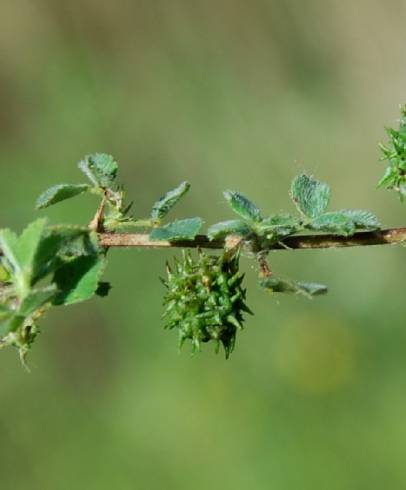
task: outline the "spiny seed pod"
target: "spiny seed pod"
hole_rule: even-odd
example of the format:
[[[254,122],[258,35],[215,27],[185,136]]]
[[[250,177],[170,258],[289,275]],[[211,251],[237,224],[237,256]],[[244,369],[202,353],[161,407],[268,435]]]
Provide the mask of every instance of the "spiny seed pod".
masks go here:
[[[239,254],[229,257],[225,254],[219,256],[209,255],[199,251],[195,261],[190,252],[183,252],[182,261],[175,260],[175,266],[174,271],[167,263],[167,280],[162,280],[168,290],[164,298],[164,303],[166,310],[163,316],[166,322],[165,327],[169,329],[178,328],[179,332],[179,346],[181,347],[186,339],[191,339],[193,352],[198,351],[202,342],[208,342],[212,340],[216,342],[216,353],[222,343],[227,359],[234,348],[237,331],[242,329],[243,317],[243,312],[252,313],[245,303],[246,291],[241,287],[244,275],[239,273]]]

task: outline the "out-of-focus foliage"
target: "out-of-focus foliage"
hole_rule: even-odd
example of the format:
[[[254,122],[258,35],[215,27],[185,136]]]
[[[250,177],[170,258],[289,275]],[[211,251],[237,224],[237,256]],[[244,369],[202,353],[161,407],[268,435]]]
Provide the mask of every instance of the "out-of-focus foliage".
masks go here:
[[[381,145],[381,147],[383,158],[387,163],[387,167],[383,176],[379,182],[379,186],[394,190],[398,192],[402,200],[406,194],[406,106],[403,106],[401,112],[401,116],[398,129],[388,128],[387,131],[389,137],[389,141],[388,145]]]
[[[374,189],[382,171],[377,143],[385,139],[382,126],[397,127],[398,104],[405,100],[404,25],[406,13],[403,1],[319,1],[277,0],[187,2],[183,0],[100,2],[93,0],[7,0],[2,3],[0,38],[0,226],[20,230],[37,215],[29,206],[44,188],[58,182],[76,182],[75,162],[83,155],[99,151],[111,153],[124,165],[120,171],[130,195],[137,197],[137,217],[150,214],[151,198],[187,179],[196,191],[170,212],[171,219],[204,215],[209,224],[221,220],[229,207],[220,192],[227,187],[254,197],[264,214],[286,206],[286,191],[293,176],[305,171],[333,184],[332,210],[341,205],[370,210],[387,225],[405,224],[405,209],[388,193]],[[44,318],[46,333],[31,357],[31,376],[22,371],[12,351],[0,355],[1,485],[2,490],[96,488],[195,488],[222,487],[290,490],[402,488],[406,485],[404,419],[406,406],[405,371],[404,273],[405,252],[402,248],[364,247],[360,250],[276,252],[269,259],[274,267],[300,279],[313,278],[329,284],[330,294],[316,301],[254,293],[246,297],[255,314],[239,339],[241,346],[228,364],[219,356],[177,356],[170,336],[162,334],[160,301],[163,289],[157,280],[168,254],[158,251],[112,251],[107,279],[115,285],[107,299],[76,306]],[[83,222],[77,217],[94,214],[94,200],[86,195],[48,210],[53,222]]]

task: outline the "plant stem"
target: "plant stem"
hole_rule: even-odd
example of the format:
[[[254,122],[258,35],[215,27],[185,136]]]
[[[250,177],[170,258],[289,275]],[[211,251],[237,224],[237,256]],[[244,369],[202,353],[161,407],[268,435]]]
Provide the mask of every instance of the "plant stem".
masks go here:
[[[257,254],[257,261],[259,266],[260,272],[260,276],[263,278],[268,278],[272,276],[272,270],[271,270],[267,260],[267,252],[262,251]]]
[[[269,250],[291,250],[337,248],[362,246],[406,244],[406,227],[375,231],[359,232],[350,237],[341,236],[330,234],[306,235],[291,236],[281,242],[270,246]],[[100,233],[99,238],[101,245],[105,247],[128,247],[151,248],[195,248],[222,249],[225,243],[224,240],[216,240],[210,241],[206,235],[197,235],[194,240],[166,241],[154,241],[149,239],[149,234],[141,233]]]

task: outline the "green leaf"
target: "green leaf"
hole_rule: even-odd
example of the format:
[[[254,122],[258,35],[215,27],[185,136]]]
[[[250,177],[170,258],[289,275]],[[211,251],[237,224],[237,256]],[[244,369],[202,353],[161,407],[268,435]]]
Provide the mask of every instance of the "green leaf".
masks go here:
[[[326,213],[313,219],[307,228],[313,229],[318,231],[329,232],[334,233],[340,235],[349,236],[355,233],[356,229],[356,226],[352,219],[344,213],[340,211],[332,212]]]
[[[378,187],[392,188],[397,185],[398,179],[397,173],[395,169],[391,166],[389,165],[386,169],[384,174],[382,178],[380,179],[378,183]]]
[[[15,312],[15,311],[10,308],[6,305],[4,304],[0,304],[0,338],[2,334],[3,335],[5,334],[4,333],[2,329],[2,325],[4,325],[9,322],[10,319],[14,316]]]
[[[58,255],[63,258],[70,257],[75,257],[85,255],[85,256],[92,255],[96,255],[100,253],[101,249],[98,238],[97,233],[87,229],[72,227],[62,227],[62,230],[58,229],[57,233],[61,233],[64,240],[59,248]]]
[[[362,210],[344,210],[340,212],[342,213],[352,220],[357,229],[372,230],[376,230],[382,228],[378,220],[375,215],[368,211]]]
[[[400,183],[397,188],[397,192],[398,191],[400,195],[401,201],[403,201],[406,196],[406,182],[402,183]]]
[[[17,313],[22,316],[27,317],[31,315],[43,307],[48,303],[51,302],[57,291],[56,286],[53,284],[49,286],[44,288],[32,290],[26,297],[22,303]]]
[[[18,240],[18,256],[22,267],[27,270],[32,270],[34,267],[34,262],[45,230],[47,219],[38,219],[26,227],[26,228],[22,233]]]
[[[260,235],[265,235],[267,234],[274,235],[281,238],[288,236],[296,232],[300,229],[301,225],[300,221],[298,219],[287,214],[281,214],[279,215],[274,215],[267,218],[263,219],[257,228]]]
[[[318,181],[312,177],[303,174],[296,177],[293,181],[291,187],[291,196],[293,201],[300,212],[307,217],[313,218],[323,213],[327,209],[330,199],[330,188],[328,184]]]
[[[31,290],[25,297],[17,311],[13,311],[4,305],[0,305],[0,337],[7,335],[9,332],[13,332],[23,325],[25,321],[31,317],[49,303],[51,303],[57,291],[55,285],[50,285],[50,286],[43,288]]]
[[[169,212],[188,191],[190,188],[190,184],[186,181],[181,183],[178,187],[168,192],[163,196],[156,202],[154,203],[151,214],[151,218],[154,220],[160,220],[166,216]]]
[[[86,156],[78,165],[80,169],[87,176],[95,187],[109,188],[113,186],[118,172],[118,164],[111,155],[99,153]]]
[[[253,230],[247,225],[247,223],[241,220],[230,220],[228,221],[220,222],[209,227],[208,232],[208,236],[211,240],[224,238],[228,235],[233,234],[244,236],[248,234]]]
[[[73,230],[68,227],[64,231],[64,227],[56,227],[52,229],[48,229],[44,235],[38,248],[33,275],[33,284],[43,278],[55,269],[60,264],[61,260],[60,252],[79,236],[89,232],[77,229]]]
[[[11,268],[10,272],[12,276],[13,281],[20,289],[21,294],[29,287],[36,267],[36,258],[46,224],[46,219],[39,219],[27,226],[27,227],[19,237],[9,230],[0,230],[0,248],[3,252],[5,257]]]
[[[0,283],[5,283],[9,281],[10,279],[10,274],[8,270],[1,264],[1,256],[0,259]]]
[[[10,331],[14,331],[22,325],[24,321],[24,317],[18,315],[13,311],[9,310],[8,312],[4,312],[0,317],[0,339],[7,335]]]
[[[254,203],[238,192],[229,190],[224,192],[224,196],[230,205],[234,212],[244,219],[251,222],[259,222],[261,219],[260,210]]]
[[[267,278],[262,278],[260,281],[260,286],[266,289],[271,292],[280,293],[289,293],[300,294],[310,298],[314,296],[326,294],[328,291],[327,286],[320,284],[315,283],[299,282],[288,280],[286,280],[272,276]]]
[[[48,189],[38,197],[36,204],[36,209],[43,209],[49,206],[70,198],[74,197],[88,191],[90,188],[90,186],[86,184],[60,184],[52,187]]]
[[[106,258],[102,255],[97,256],[79,256],[66,263],[60,268],[56,272],[52,281],[57,285],[59,291],[53,302],[56,305],[67,305],[87,300],[91,298],[98,291],[100,277],[104,271],[106,264]]]
[[[178,220],[161,227],[152,230],[149,236],[151,240],[166,241],[189,240],[193,240],[198,233],[203,223],[200,217],[190,218],[191,219]]]
[[[297,292],[306,296],[317,296],[327,294],[328,290],[328,288],[326,285],[317,283],[300,282],[296,282],[296,287],[298,288]]]
[[[18,238],[15,233],[8,229],[2,229],[0,232],[0,249],[4,255],[7,262],[6,266],[7,265],[11,265],[11,270],[8,270],[9,273],[14,272],[21,272],[21,267],[19,259],[18,242]]]
[[[370,212],[362,210],[343,210],[339,211],[326,213],[313,219],[311,223],[307,227],[319,231],[329,232],[345,236],[349,236],[360,230],[375,230],[380,228],[380,225],[376,217]]]
[[[47,229],[37,251],[33,275],[32,274],[32,285],[54,271],[70,258],[85,255],[96,255],[101,251],[96,233],[83,228],[70,226],[55,226]]]
[[[14,313],[14,311],[12,310],[7,306],[3,304],[0,304],[0,322],[5,320],[11,317]]]

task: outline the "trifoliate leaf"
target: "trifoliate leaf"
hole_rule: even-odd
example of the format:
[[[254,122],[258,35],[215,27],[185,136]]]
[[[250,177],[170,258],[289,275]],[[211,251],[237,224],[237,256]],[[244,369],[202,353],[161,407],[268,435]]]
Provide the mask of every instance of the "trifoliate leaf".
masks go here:
[[[151,240],[173,241],[180,240],[193,240],[198,233],[203,223],[201,218],[198,217],[194,218],[186,219],[182,220],[178,220],[161,227],[153,229],[149,235]]]
[[[229,190],[224,192],[224,196],[230,205],[234,212],[235,212],[244,219],[248,221],[255,222],[259,222],[261,219],[260,210],[254,203],[238,192]]]
[[[53,281],[57,286],[59,291],[56,296],[53,303],[57,305],[67,305],[87,300],[91,298],[98,290],[100,278],[105,269],[106,261],[104,256],[101,255],[97,256],[80,256],[69,261],[56,271]]]
[[[56,185],[48,189],[43,193],[39,197],[36,202],[36,209],[43,209],[49,206],[70,198],[74,197],[88,191],[90,188],[90,186],[86,184],[59,184],[61,185]]]
[[[228,221],[220,222],[209,227],[208,232],[208,236],[211,240],[224,238],[228,235],[233,234],[244,236],[251,232],[251,228],[247,224],[247,223],[241,220],[230,220]]]
[[[78,165],[80,169],[87,176],[94,186],[105,188],[113,187],[118,171],[118,164],[111,155],[99,153],[86,156]]]
[[[179,186],[163,195],[153,206],[151,214],[151,218],[154,220],[160,220],[166,216],[169,212],[188,191],[190,187],[189,183],[185,181],[180,184]]]
[[[282,214],[278,215],[271,216],[262,220],[261,223],[257,226],[258,230],[261,235],[274,235],[279,238],[282,238],[290,235],[296,232],[301,227],[300,222],[298,219],[287,214]]]
[[[298,282],[294,281],[286,280],[272,276],[270,277],[260,279],[260,286],[272,292],[279,293],[290,293],[301,294],[309,298],[315,296],[324,294],[328,292],[327,286],[321,284],[313,283]]]
[[[318,216],[324,212],[328,206],[330,199],[330,188],[328,184],[318,181],[312,177],[303,174],[296,177],[293,181],[291,187],[291,196],[293,201],[300,212],[307,217],[312,218]]]

